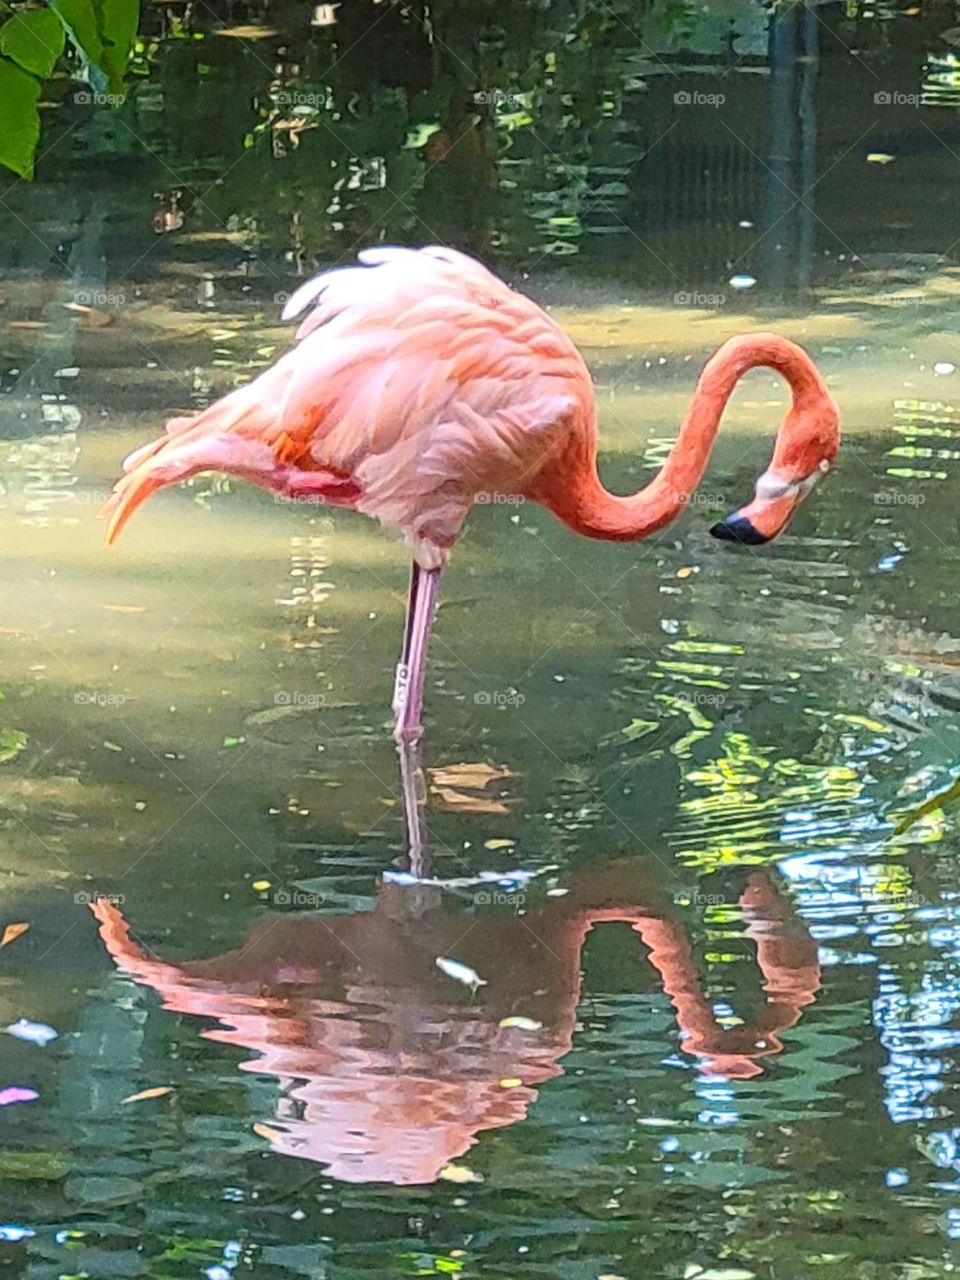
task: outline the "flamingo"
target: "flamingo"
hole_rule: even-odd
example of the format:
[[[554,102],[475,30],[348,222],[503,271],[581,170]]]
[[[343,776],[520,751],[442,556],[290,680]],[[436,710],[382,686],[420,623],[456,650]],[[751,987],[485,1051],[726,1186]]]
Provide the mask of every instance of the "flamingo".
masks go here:
[[[473,503],[506,494],[541,503],[577,534],[619,542],[646,538],[670,523],[690,500],[705,468],[725,405],[742,375],[752,367],[766,366],[782,374],[792,389],[792,404],[779,431],[770,465],[757,481],[754,500],[710,529],[716,537],[739,544],[763,544],[780,533],[803,498],[833,463],[839,444],[839,411],[813,361],[798,345],[771,333],[746,334],[727,340],[705,365],[673,449],[657,476],[632,497],[606,491],[597,472],[597,420],[593,385],[582,355],[554,319],[475,260],[447,247],[378,247],[358,253],[358,264],[326,271],[299,287],[284,307],[284,320],[307,314],[296,331],[296,345],[264,373],[192,417],[172,418],[163,436],[132,453],[105,509],[111,545],[136,508],[156,490],[208,469],[234,474],[290,499],[353,507],[402,532],[413,558],[404,639],[393,687],[394,735],[400,744],[415,744],[420,737],[427,648],[441,571]]]

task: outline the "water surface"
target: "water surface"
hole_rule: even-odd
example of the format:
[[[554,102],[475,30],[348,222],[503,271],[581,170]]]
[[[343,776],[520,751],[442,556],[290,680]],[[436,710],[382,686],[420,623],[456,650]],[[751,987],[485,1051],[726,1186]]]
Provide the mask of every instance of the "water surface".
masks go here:
[[[540,28],[513,32],[502,59],[451,18],[438,70],[409,57],[409,85],[371,34],[367,67],[345,52],[339,75],[371,78],[340,140],[364,174],[335,201],[317,164],[324,114],[298,146],[229,149],[281,59],[289,93],[323,83],[323,43],[294,67],[284,35],[203,36],[211,72],[172,93],[194,50],[171,29],[158,30],[136,94],[119,115],[51,126],[37,183],[4,193],[0,594],[3,921],[32,927],[0,950],[0,1024],[25,1018],[58,1031],[48,1045],[3,1036],[2,1080],[40,1094],[0,1110],[3,1265],[12,1276],[337,1276],[446,1274],[561,1277],[939,1277],[951,1269],[959,1230],[957,820],[947,806],[896,836],[895,819],[950,784],[960,748],[958,596],[957,129],[951,105],[951,6],[820,6],[765,38],[763,13],[731,4],[715,25],[579,28],[553,73]],[[845,412],[840,464],[775,547],[731,549],[708,539],[710,520],[748,497],[788,398],[773,375],[754,372],[737,392],[698,501],[669,531],[634,547],[586,543],[531,505],[478,506],[446,577],[431,662],[421,786],[425,883],[411,886],[399,764],[386,725],[406,584],[404,549],[356,514],[315,512],[209,476],[155,498],[108,554],[95,515],[126,453],[173,413],[200,406],[250,376],[290,339],[277,302],[301,274],[379,238],[472,247],[552,308],[584,350],[598,383],[605,479],[620,492],[639,486],[664,460],[704,357],[730,333],[769,325],[808,346]],[[463,90],[525,93],[526,125],[502,103],[465,150],[404,146],[416,113],[450,131],[462,99],[437,107],[417,75]],[[185,225],[157,235],[152,218],[177,189]],[[938,105],[875,100],[930,91]]]

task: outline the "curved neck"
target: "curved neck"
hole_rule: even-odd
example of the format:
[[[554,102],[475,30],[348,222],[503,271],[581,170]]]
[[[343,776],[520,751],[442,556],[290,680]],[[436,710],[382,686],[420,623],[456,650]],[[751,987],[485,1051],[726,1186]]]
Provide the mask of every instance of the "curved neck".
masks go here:
[[[620,497],[607,491],[597,473],[594,433],[576,438],[557,466],[542,475],[534,496],[577,532],[599,539],[627,541],[643,538],[669,524],[689,501],[704,473],[724,409],[739,379],[753,367],[768,367],[783,375],[793,393],[793,404],[778,434],[772,465],[800,466],[811,445],[825,439],[824,423],[835,422],[835,409],[826,385],[809,356],[800,347],[775,334],[759,333],[736,337],[726,342],[704,366],[691,404],[670,454],[659,474],[636,495]],[[814,470],[822,453],[813,457],[810,469]]]

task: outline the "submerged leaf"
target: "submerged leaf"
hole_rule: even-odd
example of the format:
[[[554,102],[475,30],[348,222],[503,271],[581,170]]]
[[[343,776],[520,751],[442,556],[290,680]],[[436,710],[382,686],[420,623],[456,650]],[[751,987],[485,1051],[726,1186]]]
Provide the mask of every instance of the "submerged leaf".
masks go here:
[[[25,732],[11,729],[2,729],[0,733],[0,763],[5,763],[17,756],[26,746],[29,737]]]
[[[5,927],[0,938],[0,948],[7,946],[25,933],[30,929],[30,924],[23,922],[9,924]]]
[[[33,1152],[16,1152],[0,1150],[0,1178],[20,1180],[55,1181],[62,1179],[70,1172],[70,1166],[66,1160],[55,1153],[43,1151]]]
[[[647,735],[658,727],[656,722],[647,721],[639,718],[634,718],[622,731],[625,737],[629,740],[634,741]]]
[[[126,1097],[121,1100],[121,1105],[128,1104],[164,1096],[173,1092],[173,1086],[159,1086],[146,1089]]]

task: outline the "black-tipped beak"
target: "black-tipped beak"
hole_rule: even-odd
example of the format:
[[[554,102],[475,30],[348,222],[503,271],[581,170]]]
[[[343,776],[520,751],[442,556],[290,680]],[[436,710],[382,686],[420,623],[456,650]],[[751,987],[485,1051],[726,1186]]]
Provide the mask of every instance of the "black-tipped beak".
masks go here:
[[[712,527],[710,533],[719,539],[739,544],[756,546],[766,544],[778,536],[788,524],[804,495],[805,489],[800,485],[790,485],[775,497],[755,497],[753,501],[733,513]]]
[[[711,535],[719,540],[737,543],[745,545],[760,545],[768,543],[772,539],[760,532],[747,517],[735,514],[713,525],[710,530]]]

